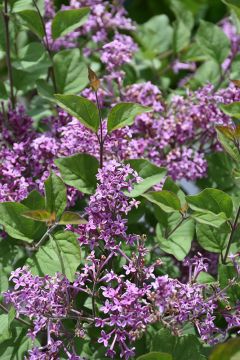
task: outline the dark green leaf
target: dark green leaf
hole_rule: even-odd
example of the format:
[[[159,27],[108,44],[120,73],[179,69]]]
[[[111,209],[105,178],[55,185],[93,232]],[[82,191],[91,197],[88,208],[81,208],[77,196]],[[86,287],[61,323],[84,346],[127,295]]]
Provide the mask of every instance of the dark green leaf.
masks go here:
[[[37,89],[38,93],[41,97],[50,101],[54,101],[54,90],[52,86],[47,81],[43,79],[40,79],[36,81]]]
[[[0,85],[0,99],[4,100],[8,99],[8,95],[5,87],[5,85],[1,80]]]
[[[87,99],[80,96],[72,95],[66,95],[56,94],[55,97],[57,104],[71,115],[78,119],[82,123],[88,128],[97,133],[99,126],[99,117],[98,110],[95,104],[91,101]]]
[[[96,176],[98,169],[99,164],[96,158],[90,155],[86,154],[77,154],[72,156],[60,158],[55,160],[55,163],[59,169],[64,182],[69,185],[74,187],[81,191],[81,192],[89,194],[93,192],[96,187],[97,182],[96,180]]]
[[[21,201],[23,202],[20,202],[28,208],[28,209],[35,210],[36,208],[39,209],[45,209],[45,201],[44,196],[41,195],[38,191],[34,190],[29,193],[28,197]]]
[[[238,338],[234,338],[236,339],[231,339],[226,342],[222,344],[217,345],[214,349],[209,358],[209,360],[238,360],[240,357],[240,339]]]
[[[150,353],[149,353],[142,355],[141,356],[136,359],[138,360],[171,360],[173,359],[171,354],[164,353],[160,352],[152,352]]]
[[[131,197],[136,197],[142,194],[153,186],[160,183],[160,182],[166,174],[166,169],[161,167],[159,167],[151,163],[147,160],[141,159],[134,159],[132,160],[128,160],[125,162],[130,164],[131,168],[135,170],[143,180],[139,183],[134,185],[134,186],[133,190],[129,193],[127,192],[126,194]]]
[[[87,67],[82,61],[80,55],[80,49],[66,49],[59,52],[54,56],[53,60],[55,73],[56,81],[58,92],[63,93],[74,94],[80,92],[88,83]]]
[[[9,329],[8,314],[1,314],[0,317],[0,325],[1,323],[0,330],[0,344],[4,341],[10,338],[11,338],[11,333]]]
[[[60,11],[56,14],[52,22],[52,36],[54,40],[71,32],[75,30],[85,23],[87,19],[90,12],[90,8],[86,7],[83,7],[83,8]]]
[[[133,103],[120,103],[116,105],[111,109],[111,110],[108,117],[108,125],[107,123],[108,132],[112,132],[114,130],[127,126],[132,125],[136,116],[146,112],[148,112],[152,111],[152,108]]]
[[[24,10],[17,13],[24,21],[27,27],[33,32],[41,39],[43,38],[45,34],[43,25],[40,17],[37,11],[28,9],[30,10]]]
[[[224,3],[237,14],[240,19],[240,5],[239,0],[222,0],[223,4]]]

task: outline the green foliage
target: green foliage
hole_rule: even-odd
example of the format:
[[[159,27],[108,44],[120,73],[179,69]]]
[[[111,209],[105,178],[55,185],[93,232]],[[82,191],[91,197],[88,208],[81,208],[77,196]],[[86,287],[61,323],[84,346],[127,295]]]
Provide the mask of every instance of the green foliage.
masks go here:
[[[196,40],[198,45],[206,55],[213,59],[214,59],[220,66],[229,54],[230,50],[230,41],[224,33],[218,26],[208,22],[201,20],[199,29],[196,36]]]
[[[74,9],[62,11],[59,11],[54,18],[52,22],[52,36],[54,40],[71,32],[78,28],[82,25],[87,21],[90,10],[88,7],[84,7],[79,9]]]
[[[0,224],[3,225],[5,231],[11,236],[16,239],[19,239],[31,243],[35,239],[37,239],[41,237],[46,229],[45,224],[38,223],[30,219],[27,219],[22,216],[23,213],[29,210],[29,208],[22,204],[13,202],[0,203]]]
[[[82,123],[89,129],[97,133],[99,126],[99,117],[98,110],[95,104],[91,101],[87,99],[80,96],[72,95],[64,95],[56,94],[55,97],[57,104],[71,115],[78,119]]]
[[[222,344],[217,345],[214,349],[209,358],[209,360],[220,360],[218,359],[225,360],[238,360],[240,356],[240,339],[238,338],[234,338],[236,339],[231,339],[226,342]]]
[[[66,275],[67,278],[71,281],[73,281],[76,271],[80,263],[81,259],[81,255],[80,248],[79,244],[77,240],[77,235],[72,232],[68,231],[62,231],[57,233],[50,237],[49,241],[39,249],[35,255],[30,259],[28,259],[27,263],[30,267],[32,272],[37,275],[43,276],[44,274],[55,275],[56,272],[60,272]]]
[[[222,253],[225,248],[226,248],[227,244],[228,237],[231,230],[228,224],[226,224],[226,223],[222,225],[217,229],[209,225],[198,223],[196,227],[197,239],[202,248],[208,251],[216,253]]]
[[[150,112],[152,109],[148,107],[133,103],[119,103],[112,108],[109,114],[107,126],[108,132],[112,132],[114,130],[127,126],[132,125],[136,116],[146,112]]]
[[[63,180],[66,184],[72,186],[76,188],[82,192],[88,194],[92,193],[96,187],[97,182],[96,180],[96,176],[98,169],[99,165],[97,159],[90,155],[86,154],[77,154],[72,156],[60,158],[55,160],[55,163],[59,169]]]

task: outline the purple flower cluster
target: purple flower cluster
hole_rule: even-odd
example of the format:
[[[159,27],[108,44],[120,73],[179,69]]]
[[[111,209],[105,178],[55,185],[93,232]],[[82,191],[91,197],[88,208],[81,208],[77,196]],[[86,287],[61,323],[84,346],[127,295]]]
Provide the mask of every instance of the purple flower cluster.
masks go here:
[[[88,244],[92,248],[99,244],[99,242],[103,241],[106,248],[114,247],[116,239],[123,240],[130,244],[133,244],[137,237],[126,233],[127,228],[126,221],[127,223],[126,216],[132,208],[137,206],[138,202],[136,200],[128,198],[123,192],[124,190],[131,191],[133,183],[141,181],[136,172],[131,169],[129,165],[122,165],[114,160],[107,163],[98,173],[97,178],[99,182],[95,193],[91,196],[86,212],[88,219],[88,223],[80,226],[76,231],[79,235],[79,240],[81,244]]]

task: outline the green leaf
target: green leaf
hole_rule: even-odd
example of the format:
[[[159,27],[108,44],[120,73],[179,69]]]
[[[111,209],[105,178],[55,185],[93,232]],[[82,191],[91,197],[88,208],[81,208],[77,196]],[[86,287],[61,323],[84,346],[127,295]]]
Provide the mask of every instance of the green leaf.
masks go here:
[[[134,159],[132,160],[128,160],[125,162],[130,164],[131,168],[135,170],[143,180],[139,183],[134,185],[133,189],[130,193],[126,191],[126,195],[130,196],[131,197],[136,197],[142,194],[153,186],[160,183],[160,182],[166,174],[166,169],[162,167],[159,167],[151,163],[147,160],[141,159]]]
[[[81,224],[85,224],[88,222],[77,213],[69,211],[67,211],[63,213],[60,219],[59,224],[62,225],[73,224],[71,225]]]
[[[161,249],[167,253],[173,255],[177,260],[182,261],[186,257],[189,252],[191,248],[191,244],[194,236],[194,222],[191,220],[187,220],[184,222],[167,238],[164,237],[164,232],[160,224],[158,224],[156,230],[157,240]]]
[[[207,284],[216,282],[216,281],[213,276],[207,273],[208,272],[201,271],[197,277],[197,282],[203,284]]]
[[[219,228],[221,226],[227,221],[226,217],[224,213],[215,214],[208,212],[205,213],[201,212],[195,212],[190,216],[197,222],[203,224],[210,225],[213,227]]]
[[[16,308],[15,310],[14,306],[11,306],[8,312],[8,328],[10,332],[10,329],[11,325],[15,318],[16,314]]]
[[[89,13],[90,13],[90,8],[86,7],[82,7],[84,8],[76,9],[72,9],[68,10],[60,11],[56,14],[52,22],[52,36],[54,40],[71,32],[75,30],[85,23],[87,21]]]
[[[173,359],[171,354],[164,353],[162,352],[152,352],[147,354],[141,355],[141,356],[136,359],[138,360],[171,360]]]
[[[43,222],[47,222],[51,221],[52,216],[51,213],[45,210],[30,210],[32,211],[27,211],[22,214],[23,217],[34,220]]]
[[[55,275],[56,272],[60,272],[66,275],[67,278],[73,282],[77,268],[80,264],[81,258],[80,246],[77,239],[77,235],[72,232],[68,231],[63,231],[57,233],[53,235],[50,239],[45,245],[41,246],[37,253],[27,262],[31,269],[33,273],[41,276],[47,274],[51,276]]]
[[[231,230],[228,224],[224,224],[219,228],[217,229],[211,226],[203,224],[198,223],[196,227],[196,231],[198,243],[200,244],[202,248],[208,251],[216,253],[220,253],[225,249],[227,245],[228,235],[229,234]]]
[[[218,126],[216,128],[218,140],[221,144],[227,153],[235,160],[237,164],[240,164],[240,152],[238,147],[233,140],[234,139],[229,138],[229,137],[226,131],[227,130],[226,127],[222,127]]]
[[[166,213],[177,212],[181,210],[181,204],[179,199],[175,193],[165,190],[161,190],[163,191],[155,192],[151,192],[141,195],[144,197],[149,201],[159,206],[162,210],[166,212]]]
[[[173,43],[173,48],[175,53],[177,53],[179,52],[188,46],[190,41],[191,35],[191,31],[184,23],[184,22],[179,19],[174,23]]]
[[[20,203],[10,202],[0,203],[0,224],[4,226],[4,230],[13,238],[23,240],[27,242],[31,242],[36,239],[39,239],[44,233],[46,229],[45,225],[29,219],[26,219],[21,215],[25,212],[29,210],[26,206]]]
[[[120,103],[116,105],[111,109],[111,110],[108,117],[108,122],[107,124],[108,132],[112,132],[114,130],[127,126],[132,125],[136,116],[141,114],[144,113],[152,111],[152,108],[133,103]]]
[[[223,31],[216,25],[207,21],[201,20],[200,22],[200,26],[196,35],[196,39],[197,43],[204,53],[208,55],[209,57],[213,59],[220,65],[226,59],[230,52],[230,41]]]
[[[233,117],[239,119],[240,117],[240,102],[232,102],[234,103],[226,104],[222,104],[224,103],[219,104],[219,107],[223,112],[231,117]]]
[[[99,126],[99,117],[98,110],[95,104],[91,101],[87,99],[80,96],[72,95],[67,95],[55,94],[56,103],[71,115],[76,118],[88,128],[97,133]]]
[[[207,360],[201,353],[202,347],[200,342],[195,335],[185,335],[180,337],[172,335],[168,329],[161,329],[153,336],[150,349],[152,351],[160,351],[172,354],[173,360],[188,360],[192,359],[197,360]]]
[[[57,176],[54,172],[51,172],[50,176],[49,177],[45,182],[45,194],[46,208],[50,213],[51,214],[56,214],[56,219],[58,220],[61,216],[65,209],[67,205],[67,194],[66,187],[63,182],[61,178]]]
[[[234,338],[236,339],[231,339],[226,342],[222,344],[217,345],[212,352],[209,358],[209,360],[238,360],[240,357],[240,339],[238,338]]]
[[[1,323],[0,330],[0,343],[1,343],[6,340],[10,338],[11,338],[11,333],[9,329],[9,325],[8,314],[1,314],[0,317],[0,325]]]
[[[44,196],[43,196],[36,190],[34,190],[29,193],[28,197],[21,201],[23,202],[20,202],[28,208],[28,209],[35,210],[36,208],[41,210],[45,209],[45,201]]]
[[[233,210],[233,203],[231,197],[227,194],[222,191],[217,189],[207,188],[198,194],[194,195],[186,196],[186,199],[191,209],[201,213],[219,214],[223,213],[226,219],[231,218]]]
[[[156,15],[146,22],[138,27],[138,30],[136,34],[139,41],[144,50],[153,55],[159,54],[168,50],[170,47],[172,40],[173,30],[169,23],[169,18],[165,15]]]
[[[167,177],[164,183],[162,190],[166,190],[176,194],[176,195],[180,200],[182,208],[186,203],[185,195],[184,193],[179,187],[172,179],[171,177]]]
[[[80,55],[80,50],[76,48],[77,49],[66,49],[59,52],[54,56],[53,60],[55,73],[56,81],[58,92],[63,93],[74,94],[79,92],[85,88],[88,83],[88,76],[87,69],[86,65],[82,61]]]
[[[9,99],[8,98],[8,96],[5,86],[5,85],[1,80],[0,85],[0,99],[5,100]]]
[[[20,11],[17,13],[24,21],[27,27],[33,32],[41,39],[43,38],[45,34],[43,24],[39,15],[37,11],[28,9],[30,10],[26,10]]]
[[[66,184],[74,187],[81,191],[81,192],[89,194],[93,193],[95,189],[97,184],[96,175],[98,171],[99,164],[96,158],[90,155],[86,154],[77,154],[72,156],[60,158],[55,160],[55,164],[59,169],[63,180]]]

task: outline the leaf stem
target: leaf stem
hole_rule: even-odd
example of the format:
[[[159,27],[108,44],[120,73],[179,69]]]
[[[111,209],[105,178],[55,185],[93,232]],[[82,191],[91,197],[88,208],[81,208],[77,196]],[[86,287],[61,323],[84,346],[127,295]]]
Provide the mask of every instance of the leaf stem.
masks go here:
[[[100,139],[98,136],[98,139],[100,147],[100,168],[104,167],[103,166],[103,161],[104,147],[103,130],[103,122],[102,118],[101,109],[98,97],[97,91],[96,89],[95,94],[97,105],[99,115],[100,127]]]
[[[33,0],[34,5],[37,11],[41,21],[43,27],[45,38],[45,42],[43,39],[43,44],[45,48],[49,55],[52,65],[50,69],[51,76],[54,89],[55,93],[57,93],[57,87],[56,80],[53,63],[53,58],[49,43],[47,34],[45,24],[43,17],[35,0]]]
[[[14,109],[16,104],[15,99],[14,91],[13,78],[13,74],[11,61],[10,46],[10,42],[9,23],[8,2],[8,0],[4,0],[4,9],[2,12],[3,19],[5,31],[6,45],[6,61],[8,70],[8,74],[10,86],[10,96],[12,108]]]
[[[48,228],[48,230],[46,232],[39,241],[40,242],[36,243],[33,247],[33,250],[38,250],[38,249],[41,245],[51,233],[58,225],[58,223],[55,223],[55,224]]]
[[[240,206],[239,206],[234,222],[232,225],[232,229],[230,235],[227,247],[223,260],[223,264],[226,264],[226,262],[229,252],[231,245],[233,240],[234,234],[238,226],[238,222],[240,215]]]

